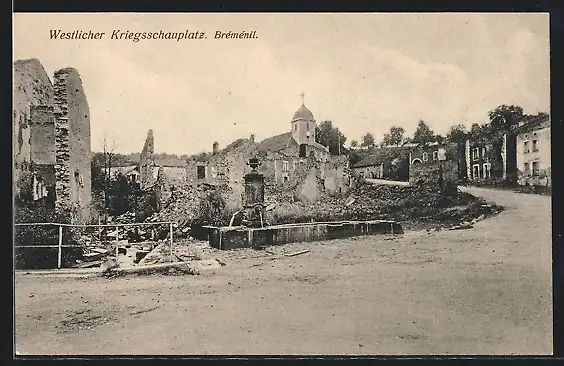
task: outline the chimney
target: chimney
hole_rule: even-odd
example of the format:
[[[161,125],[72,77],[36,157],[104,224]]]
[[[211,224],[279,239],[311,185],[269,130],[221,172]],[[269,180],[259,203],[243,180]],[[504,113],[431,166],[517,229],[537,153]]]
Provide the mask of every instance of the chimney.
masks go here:
[[[213,145],[213,150],[212,148],[213,154],[217,154],[219,151],[219,147],[218,142],[214,142]]]

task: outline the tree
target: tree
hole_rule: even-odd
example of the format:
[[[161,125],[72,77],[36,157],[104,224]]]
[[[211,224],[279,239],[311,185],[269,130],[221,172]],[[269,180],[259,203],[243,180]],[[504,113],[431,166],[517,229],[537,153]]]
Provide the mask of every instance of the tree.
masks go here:
[[[111,177],[111,170],[114,158],[117,154],[115,151],[118,147],[115,141],[112,141],[111,146],[108,142],[105,134],[102,143],[104,162],[104,193],[103,195],[104,207],[107,211],[110,206],[109,198],[109,194]]]
[[[433,142],[434,140],[435,135],[434,133],[430,128],[425,121],[421,120],[420,120],[418,124],[418,126],[414,134],[413,138],[413,142],[416,143],[426,143]]]
[[[344,145],[347,139],[345,135],[340,132],[338,128],[333,127],[332,121],[323,121],[320,125],[316,127],[315,136],[316,134],[316,141],[321,144],[328,147],[331,154],[337,155],[346,152]]]
[[[354,148],[358,146],[358,141],[356,140],[352,140],[350,144],[350,146]]]
[[[405,131],[402,127],[396,126],[392,126],[394,127],[391,127],[389,132],[385,134],[382,141],[382,145],[385,146],[399,146],[402,142]]]
[[[487,125],[482,127],[482,131],[489,142],[491,148],[488,155],[492,164],[492,175],[499,176],[503,174],[503,160],[502,156],[503,144],[503,136],[511,131],[523,118],[523,108],[519,106],[509,105],[501,105],[487,113],[490,121]],[[507,172],[507,178],[511,180],[515,172]]]
[[[466,126],[461,124],[457,124],[450,127],[450,129],[446,136],[446,139],[451,142],[456,143],[464,143],[466,139],[467,132],[466,131]]]
[[[361,146],[364,147],[373,147],[375,143],[375,140],[372,134],[371,133],[367,133],[362,137],[362,141]]]
[[[456,149],[458,157],[458,174],[460,179],[464,179],[466,176],[465,172],[466,170],[466,160],[464,159],[465,149],[465,143],[467,138],[467,134],[465,125],[458,124],[450,127],[450,129],[446,136],[446,140],[452,143],[456,144]]]
[[[509,132],[514,126],[516,126],[523,117],[523,108],[519,106],[509,105],[501,105],[491,111],[487,113],[490,120],[489,126],[493,130],[497,130],[503,133]]]
[[[362,156],[358,151],[353,150],[351,151],[350,151],[348,155],[349,159],[349,163],[351,167],[355,165],[357,163],[361,161],[363,157]]]

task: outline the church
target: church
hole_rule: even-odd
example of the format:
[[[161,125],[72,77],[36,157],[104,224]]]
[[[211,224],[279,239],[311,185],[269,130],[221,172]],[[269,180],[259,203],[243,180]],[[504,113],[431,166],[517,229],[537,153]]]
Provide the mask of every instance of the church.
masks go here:
[[[329,160],[329,148],[317,142],[315,137],[316,123],[312,112],[305,106],[303,99],[304,95],[302,92],[302,103],[299,109],[295,112],[291,121],[291,128],[289,132],[268,138],[262,141],[258,145],[258,151],[276,151],[289,157],[300,158],[311,158],[323,162]]]
[[[220,150],[216,141],[210,154],[202,154],[191,157],[187,162],[187,183],[227,184],[234,192],[236,197],[243,192],[243,177],[250,169],[246,164],[251,157],[258,157],[261,164],[258,170],[264,175],[268,187],[275,187],[293,189],[300,185],[306,178],[315,185],[319,180],[322,191],[341,192],[350,186],[350,175],[347,156],[331,156],[328,147],[323,145],[316,141],[315,133],[317,124],[313,114],[305,105],[302,92],[302,103],[289,121],[288,132],[270,137],[256,143],[254,137],[238,139]]]

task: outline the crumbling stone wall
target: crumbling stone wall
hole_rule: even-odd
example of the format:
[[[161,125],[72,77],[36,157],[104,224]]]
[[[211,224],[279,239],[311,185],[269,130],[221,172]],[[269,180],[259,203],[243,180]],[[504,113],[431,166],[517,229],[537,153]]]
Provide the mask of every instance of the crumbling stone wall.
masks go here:
[[[141,153],[140,160],[139,168],[140,178],[140,183],[142,188],[147,188],[155,183],[154,170],[155,165],[154,158],[154,140],[153,131],[149,130]]]
[[[78,71],[72,68],[66,68],[56,71],[54,77],[54,87],[55,105],[54,109],[55,121],[55,135],[56,157],[55,173],[56,179],[55,187],[56,195],[55,208],[60,212],[73,213],[73,219],[79,222],[87,222],[91,216],[91,173],[90,169],[91,155],[91,143],[90,112],[87,100]]]
[[[423,185],[436,186],[438,190],[442,169],[442,176],[444,187],[450,186],[452,187],[458,185],[458,164],[456,160],[447,160],[445,161],[438,161],[427,163],[416,163],[410,165],[410,185]]]
[[[90,213],[91,189],[90,164],[90,130],[89,109],[78,72],[71,68],[59,70],[54,75],[54,84],[49,78],[40,62],[36,59],[15,61],[14,66],[13,140],[14,178],[14,189],[17,196],[22,196],[22,188],[26,189],[25,202],[37,199],[38,184],[41,184],[40,191],[49,191],[47,203],[53,210],[67,217],[82,221],[88,220]]]
[[[246,164],[248,160],[253,154],[255,144],[252,139],[239,139],[234,142],[223,149],[211,154],[202,154],[194,156],[187,160],[186,175],[186,182],[190,185],[207,184],[217,186],[226,186],[221,189],[228,208],[233,210],[241,208],[242,202],[242,196],[244,192],[244,175],[251,170]],[[205,173],[203,177],[198,177],[198,168]],[[262,165],[258,170],[266,168]]]
[[[30,131],[30,137],[29,141],[30,149],[30,159],[34,164],[41,165],[54,165],[56,161],[55,130],[55,120],[53,108],[52,106],[35,106],[31,108]]]
[[[28,59],[14,61],[12,128],[13,173],[13,182],[14,194],[17,196],[23,195],[28,196],[28,191],[32,184],[33,175],[31,169],[31,145],[30,141],[31,135],[31,108],[39,106],[52,106],[54,99],[52,84],[45,70],[38,59]]]
[[[322,180],[321,173],[317,166],[314,165],[309,168],[306,173],[305,176],[298,184],[295,191],[294,196],[296,200],[308,203],[313,203],[317,201],[320,197],[324,190]]]
[[[324,182],[324,188],[327,193],[344,193],[349,191],[351,187],[352,171],[349,165],[347,156],[336,156],[327,161],[323,166],[322,175]]]

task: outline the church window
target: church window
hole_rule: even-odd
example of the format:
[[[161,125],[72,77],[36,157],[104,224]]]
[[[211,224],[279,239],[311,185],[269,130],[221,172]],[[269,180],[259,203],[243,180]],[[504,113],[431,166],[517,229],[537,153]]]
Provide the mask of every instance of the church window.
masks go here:
[[[309,130],[309,123],[306,123],[306,130]]]
[[[287,161],[283,161],[283,171],[287,172],[288,170],[289,172],[289,162]]]
[[[424,151],[422,158],[423,156],[423,161],[426,162],[428,161],[428,154],[425,152]]]

